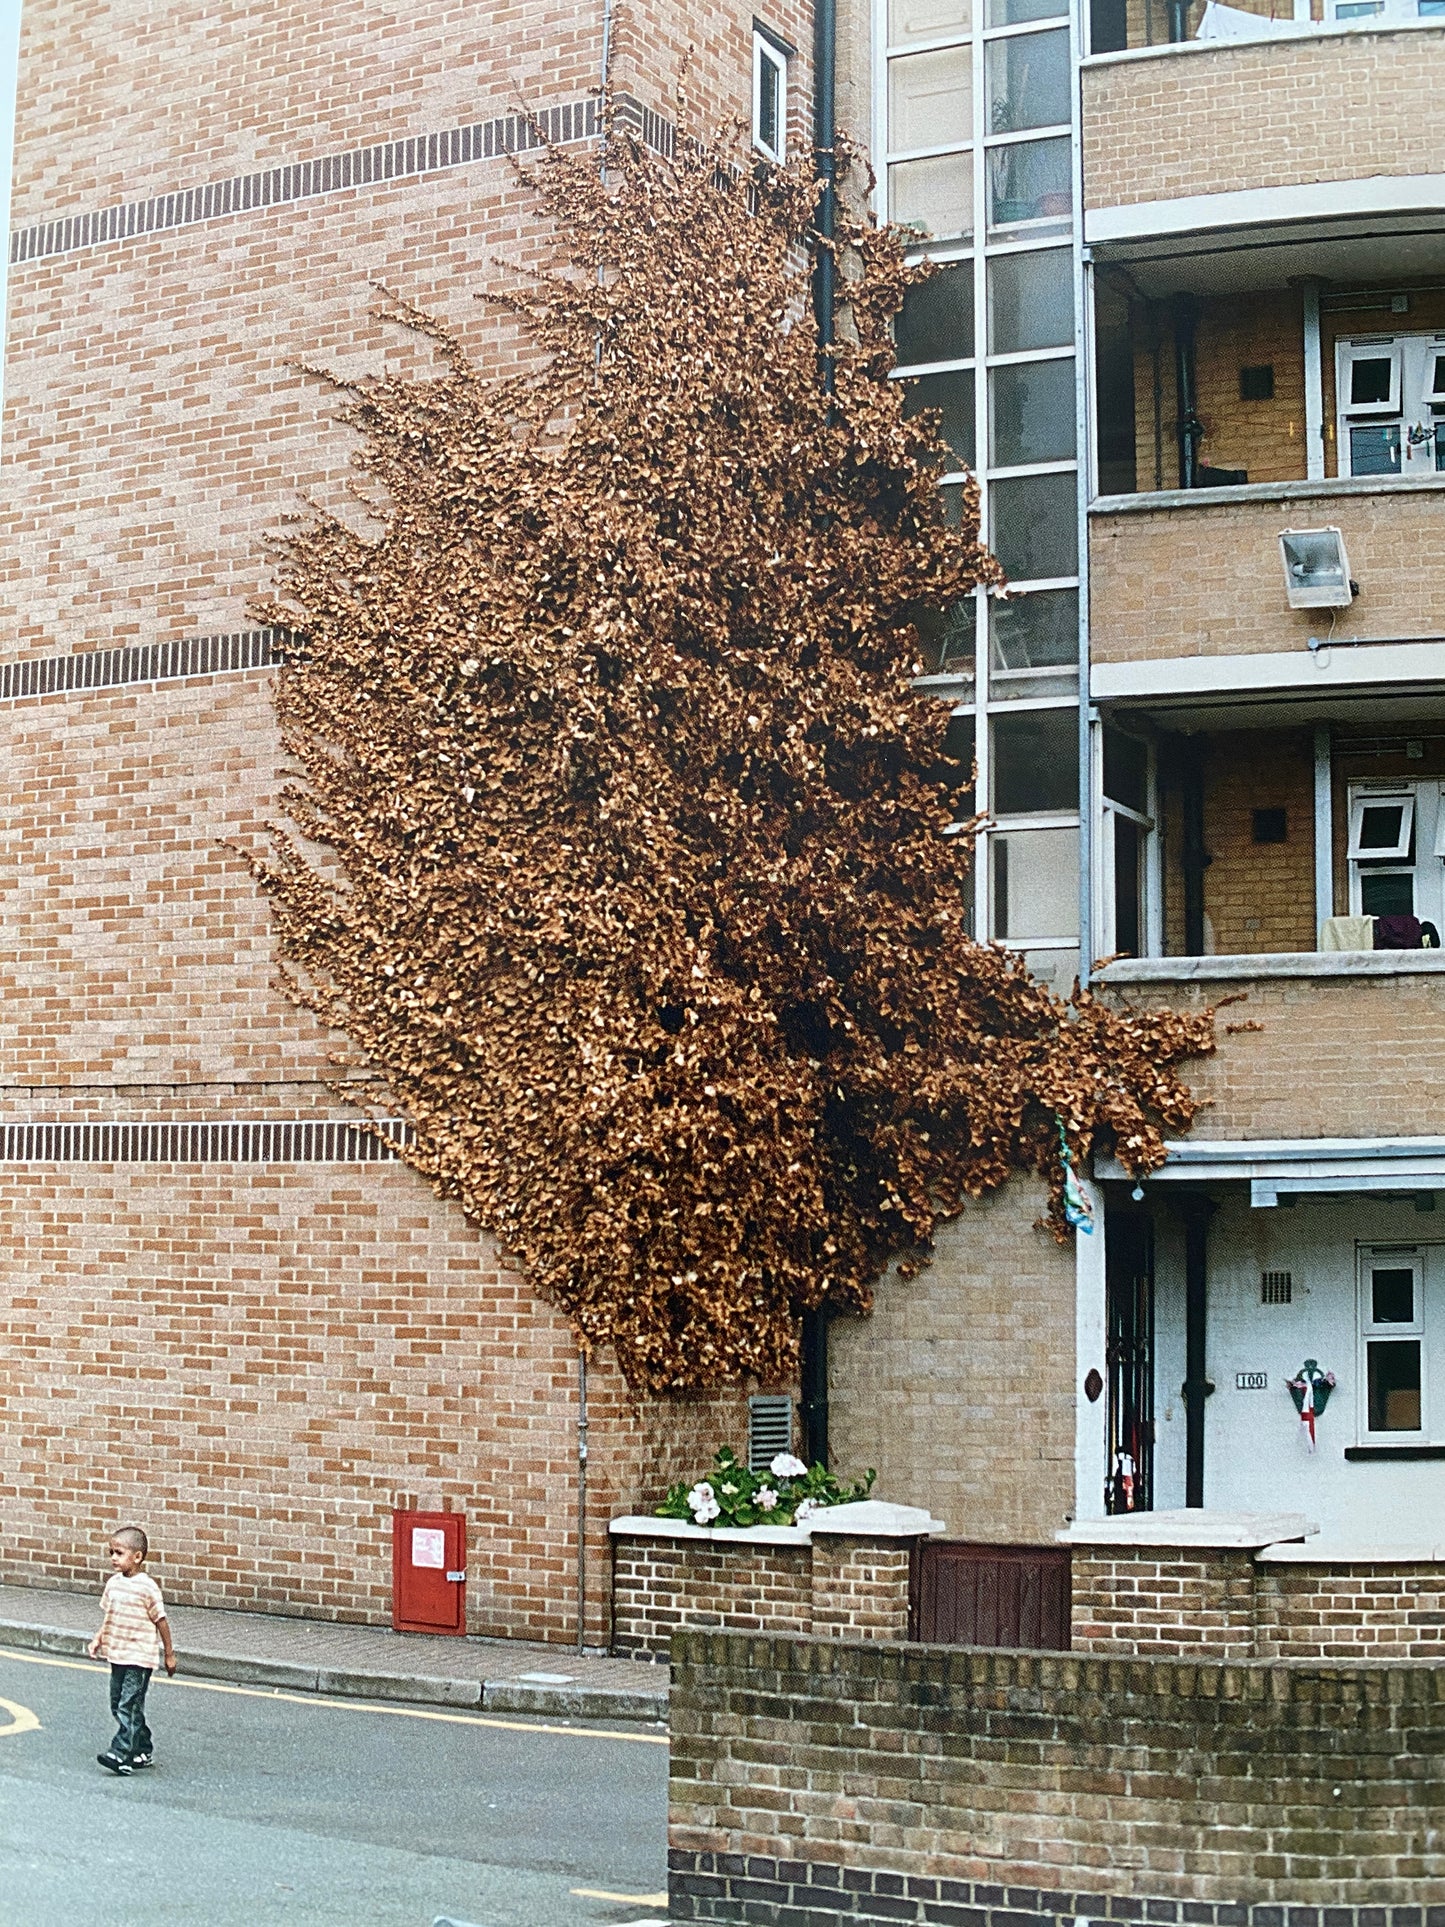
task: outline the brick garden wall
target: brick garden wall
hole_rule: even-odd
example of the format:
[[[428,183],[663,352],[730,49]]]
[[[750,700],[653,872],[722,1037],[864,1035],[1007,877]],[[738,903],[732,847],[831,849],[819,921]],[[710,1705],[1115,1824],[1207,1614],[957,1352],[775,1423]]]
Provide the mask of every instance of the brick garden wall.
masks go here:
[[[773,1546],[616,1536],[612,1539],[613,1653],[630,1658],[666,1659],[673,1634],[683,1628],[725,1626],[740,1630],[807,1633],[812,1630],[812,1549],[806,1544]]]
[[[1147,1658],[1204,1655],[1223,1661],[1254,1657],[1254,1565],[1252,1552],[1184,1549],[1076,1548],[1072,1561],[1072,1650],[1083,1653],[1133,1652]]]
[[[1445,1856],[1438,1831],[1445,1669],[1425,1666],[1290,1666],[1137,1659],[1110,1660],[688,1632],[673,1647],[670,1918],[787,1927],[791,1922],[949,1923],[949,1927],[1062,1927],[1103,1917],[1260,1927],[1321,1927],[1320,1905],[1330,1927],[1436,1927],[1432,1904],[1445,1904]]]
[[[1310,1660],[1358,1660],[1373,1663],[1392,1660],[1439,1661],[1445,1658],[1445,1566],[1408,1561],[1359,1564],[1296,1563],[1263,1562],[1256,1568],[1255,1641],[1259,1657]]]

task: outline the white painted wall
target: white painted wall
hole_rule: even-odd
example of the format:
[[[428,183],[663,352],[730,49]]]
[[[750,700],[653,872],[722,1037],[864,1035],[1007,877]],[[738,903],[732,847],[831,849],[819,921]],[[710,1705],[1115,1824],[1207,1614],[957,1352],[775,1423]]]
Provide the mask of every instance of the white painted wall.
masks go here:
[[[1348,1463],[1342,1451],[1360,1440],[1365,1419],[1356,1283],[1359,1246],[1379,1243],[1418,1246],[1425,1260],[1424,1442],[1445,1444],[1445,1211],[1418,1213],[1409,1195],[1377,1194],[1376,1198],[1302,1199],[1292,1208],[1252,1209],[1245,1194],[1222,1204],[1210,1226],[1207,1370],[1217,1389],[1206,1405],[1205,1505],[1215,1509],[1300,1510],[1319,1522],[1325,1540],[1433,1544],[1445,1541],[1445,1463]],[[1158,1209],[1156,1252],[1156,1507],[1184,1504],[1185,1471],[1183,1239],[1169,1212]],[[1311,1458],[1286,1383],[1308,1356],[1336,1374],[1338,1386],[1317,1425],[1319,1451]],[[1260,1303],[1260,1276],[1265,1269],[1291,1271],[1294,1300],[1284,1307]],[[1267,1372],[1266,1391],[1237,1391],[1236,1372]]]

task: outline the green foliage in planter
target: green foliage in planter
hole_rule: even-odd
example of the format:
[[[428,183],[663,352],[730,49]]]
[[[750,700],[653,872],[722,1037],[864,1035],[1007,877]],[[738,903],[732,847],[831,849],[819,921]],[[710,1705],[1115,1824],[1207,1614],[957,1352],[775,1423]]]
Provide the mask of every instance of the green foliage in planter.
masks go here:
[[[808,1467],[790,1454],[777,1454],[767,1472],[755,1473],[728,1447],[722,1447],[706,1477],[690,1486],[683,1480],[671,1487],[657,1515],[720,1528],[799,1524],[817,1510],[867,1499],[877,1475],[872,1467],[857,1483],[844,1483],[820,1463]]]

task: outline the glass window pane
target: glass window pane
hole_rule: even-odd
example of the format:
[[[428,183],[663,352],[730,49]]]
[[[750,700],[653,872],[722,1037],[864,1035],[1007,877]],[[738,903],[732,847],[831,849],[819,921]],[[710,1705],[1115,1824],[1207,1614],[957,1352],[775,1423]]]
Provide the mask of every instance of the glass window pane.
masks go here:
[[[996,134],[1023,131],[1030,128],[1068,124],[1071,118],[1071,86],[1068,30],[1020,36],[992,42],[987,51],[988,132]]]
[[[968,31],[971,25],[971,0],[889,0],[888,19],[888,40],[891,47],[903,46],[946,37]]]
[[[1361,914],[1370,916],[1415,915],[1413,872],[1365,872],[1360,879]]]
[[[1380,357],[1356,357],[1351,362],[1350,402],[1354,405],[1385,403],[1391,399],[1394,362],[1391,355]]]
[[[1012,143],[992,149],[989,158],[989,221],[992,226],[1013,226],[1023,222],[1052,221],[1065,225],[1071,213],[1071,152],[1068,138]]]
[[[1066,666],[1076,668],[1078,659],[1078,592],[1069,588],[991,601],[989,612],[993,669],[1004,672]]]
[[[926,673],[973,675],[975,666],[976,626],[976,603],[971,595],[944,611],[932,610],[923,613],[917,624]]]
[[[1392,854],[1399,852],[1402,840],[1405,806],[1403,802],[1364,804],[1360,817],[1359,846],[1361,852],[1386,851]]]
[[[1148,799],[1148,750],[1143,741],[1107,726],[1103,733],[1103,794],[1113,801],[1142,814],[1146,812]]]
[[[993,806],[996,816],[1076,809],[1078,804],[1078,710],[1072,707],[1047,710],[1031,710],[998,717],[993,721]]]
[[[782,77],[779,65],[760,51],[757,57],[757,102],[756,121],[757,137],[760,143],[773,154],[781,154],[781,109]]]
[[[1009,478],[990,483],[990,546],[1012,583],[1071,575],[1077,570],[1077,484],[1074,472],[1053,475]]]
[[[986,25],[993,27],[1021,24],[1049,18],[1067,16],[1067,6],[1059,0],[988,0]]]
[[[970,52],[967,45],[889,61],[889,147],[891,152],[960,144],[972,138]]]
[[[954,804],[962,818],[973,814],[975,808],[974,795],[975,722],[973,716],[954,716],[949,723],[943,746],[946,763],[940,766],[937,773],[953,794]]]
[[[966,153],[911,161],[888,167],[890,220],[895,224],[913,229],[924,237],[945,240],[972,233],[972,156]]]
[[[904,415],[911,418],[925,409],[937,409],[941,415],[940,432],[951,453],[950,466],[973,467],[975,459],[974,415],[974,376],[972,371],[955,371],[917,377],[905,383]]]
[[[1371,1280],[1371,1319],[1374,1324],[1412,1324],[1415,1318],[1415,1275],[1412,1267],[1373,1268]]]
[[[992,462],[997,468],[1073,458],[1075,451],[1075,405],[1074,358],[1005,366],[990,371]]]
[[[1143,833],[1140,825],[1126,817],[1115,814],[1113,822],[1114,862],[1113,893],[1114,927],[1114,951],[1136,957],[1142,950],[1143,866]]]
[[[989,345],[992,353],[1024,352],[1035,349],[1068,345],[1075,339],[1072,260],[1068,249],[1055,248],[1040,252],[997,256],[989,264]]]
[[[904,365],[971,357],[974,351],[974,268],[971,260],[939,266],[927,279],[911,287],[906,296],[895,326],[898,363]]]
[[[1078,934],[1079,834],[1075,828],[1014,832],[989,838],[993,888],[993,934],[1003,940],[1073,939]]]
[[[1350,473],[1355,476],[1399,474],[1401,465],[1400,452],[1400,427],[1398,423],[1349,425]]]
[[[1390,1341],[1367,1344],[1369,1428],[1372,1432],[1420,1431],[1421,1425],[1421,1344],[1417,1341]]]

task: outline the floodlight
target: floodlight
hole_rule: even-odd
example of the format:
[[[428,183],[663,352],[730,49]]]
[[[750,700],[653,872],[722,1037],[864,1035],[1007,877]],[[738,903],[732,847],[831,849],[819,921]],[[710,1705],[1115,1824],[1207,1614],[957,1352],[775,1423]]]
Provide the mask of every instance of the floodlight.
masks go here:
[[[1287,598],[1289,607],[1299,609],[1349,607],[1353,593],[1348,562],[1341,532],[1337,527],[1309,530],[1286,530],[1279,535]]]

